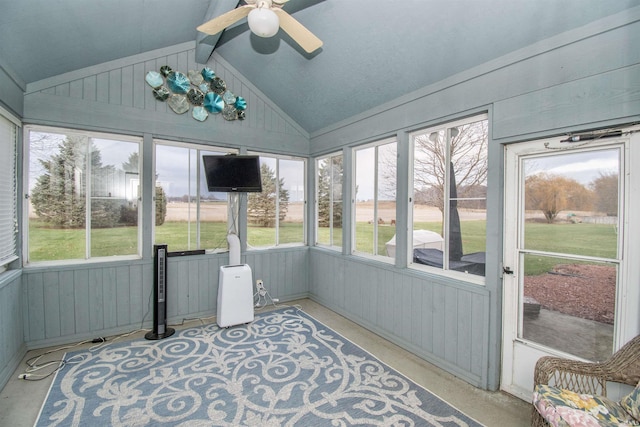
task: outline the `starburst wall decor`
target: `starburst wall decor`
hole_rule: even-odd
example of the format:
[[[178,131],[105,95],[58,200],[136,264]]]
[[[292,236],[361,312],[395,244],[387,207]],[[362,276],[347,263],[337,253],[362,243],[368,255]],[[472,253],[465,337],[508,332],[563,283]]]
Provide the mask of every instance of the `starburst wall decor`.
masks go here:
[[[224,119],[229,121],[236,120],[244,120],[247,106],[245,99],[235,95],[227,89],[226,84],[221,78],[217,77],[212,69],[205,67],[201,71],[189,70],[188,75],[172,69],[167,65],[161,67],[159,72],[151,71],[146,74],[145,80],[153,89],[153,95],[159,101],[166,102],[173,111],[178,114],[183,114],[189,111],[193,105],[192,117],[201,122],[205,121],[210,114],[221,114]]]

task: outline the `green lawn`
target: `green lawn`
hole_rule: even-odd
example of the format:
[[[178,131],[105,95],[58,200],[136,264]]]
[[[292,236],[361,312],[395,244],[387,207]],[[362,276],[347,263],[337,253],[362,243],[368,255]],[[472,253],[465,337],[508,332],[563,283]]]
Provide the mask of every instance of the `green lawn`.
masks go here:
[[[612,225],[586,224],[559,224],[527,223],[525,229],[526,248],[543,251],[587,255],[605,258],[615,258],[617,241],[616,230]],[[43,222],[31,220],[29,232],[30,261],[74,259],[84,259],[85,230],[48,228]],[[137,227],[118,227],[117,228],[92,230],[92,257],[118,255],[129,255],[137,253]],[[170,251],[196,249],[196,230],[193,224],[190,229],[187,222],[168,222],[156,228],[156,243],[167,243]],[[463,239],[463,248],[465,253],[485,251],[486,221],[465,221],[461,223]],[[201,227],[201,248],[226,248],[226,222],[202,222]],[[539,274],[548,271],[564,259],[527,255],[526,260],[526,275]],[[275,229],[249,226],[249,245],[256,247],[272,246],[275,241]],[[373,253],[373,224],[356,223],[356,241],[359,252]],[[301,223],[285,223],[280,226],[280,244],[302,241],[303,227]],[[386,254],[385,243],[395,235],[395,227],[385,225],[378,227],[378,254]],[[414,229],[422,229],[440,232],[440,222],[414,223]],[[319,228],[320,241],[328,241],[329,228]],[[341,242],[341,229],[334,229],[336,243]],[[191,242],[187,241],[190,234]]]

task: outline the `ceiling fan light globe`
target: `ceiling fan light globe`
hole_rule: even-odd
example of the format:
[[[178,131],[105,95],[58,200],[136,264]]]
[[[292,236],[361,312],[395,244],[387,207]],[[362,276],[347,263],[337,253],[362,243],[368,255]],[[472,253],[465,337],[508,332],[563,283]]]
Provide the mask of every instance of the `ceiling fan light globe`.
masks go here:
[[[267,38],[275,35],[279,29],[279,18],[272,10],[264,8],[255,8],[248,14],[248,24],[252,32],[258,36]]]

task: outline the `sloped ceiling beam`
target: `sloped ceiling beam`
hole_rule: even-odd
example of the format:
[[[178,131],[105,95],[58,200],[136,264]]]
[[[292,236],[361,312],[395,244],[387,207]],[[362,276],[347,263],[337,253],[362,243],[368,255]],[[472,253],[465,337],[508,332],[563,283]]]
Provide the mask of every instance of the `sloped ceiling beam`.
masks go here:
[[[202,64],[207,63],[216,46],[219,39],[223,32],[221,32],[215,35],[209,35],[199,32],[198,31],[196,39],[196,62]],[[237,0],[210,0],[209,6],[206,14],[202,22],[202,24],[237,7],[241,3]]]

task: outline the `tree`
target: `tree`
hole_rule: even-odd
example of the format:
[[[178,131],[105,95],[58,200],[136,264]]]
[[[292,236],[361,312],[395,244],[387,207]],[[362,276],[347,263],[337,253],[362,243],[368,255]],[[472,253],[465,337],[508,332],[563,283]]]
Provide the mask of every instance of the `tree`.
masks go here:
[[[278,200],[278,220],[283,222],[288,211],[289,197],[289,192],[284,187],[284,179],[277,179],[274,172],[267,164],[263,163],[260,168],[262,185],[262,192],[251,193],[248,197],[248,217],[249,221],[263,227],[274,227],[276,219],[276,200]]]
[[[164,224],[166,218],[167,208],[167,197],[164,189],[160,186],[155,186],[155,225],[158,226]],[[136,203],[131,206],[122,206],[121,211],[121,222],[128,225],[136,225],[138,220],[138,203]],[[139,172],[139,152],[132,152],[125,163],[122,164],[122,168],[125,173],[133,174],[137,175]]]
[[[592,206],[593,196],[591,191],[574,179],[563,176],[544,173],[539,173],[528,177],[525,179],[525,209],[530,210],[541,210],[543,213],[548,223],[553,223],[560,212],[564,210],[590,210]]]
[[[319,163],[318,178],[317,199],[318,207],[318,225],[321,227],[329,227],[331,224],[331,215],[333,212],[333,227],[342,228],[342,190],[343,160],[342,156],[333,156]]]
[[[449,129],[450,139],[448,147],[449,151],[449,163],[447,163],[447,136],[445,130],[416,136],[415,141],[414,172],[415,203],[419,203],[436,207],[444,214],[445,187],[447,176],[447,169],[453,170],[454,177],[450,177],[451,181],[456,183],[457,198],[480,197],[486,197],[487,161],[488,125],[486,120],[470,123]]]
[[[594,204],[597,211],[605,213],[610,216],[618,216],[618,173],[613,173],[605,174],[601,173],[590,185],[593,192],[595,201]]]
[[[30,196],[32,206],[39,218],[54,226],[64,228],[81,228],[85,226],[86,218],[86,205],[85,201],[86,193],[86,154],[87,142],[85,138],[73,136],[69,136],[58,145],[59,153],[53,155],[48,159],[40,161],[44,173],[38,177]],[[92,166],[100,167],[100,152],[93,151],[91,155]]]

